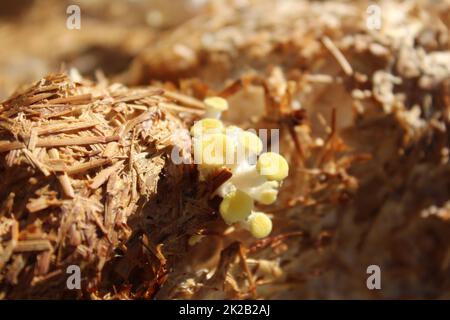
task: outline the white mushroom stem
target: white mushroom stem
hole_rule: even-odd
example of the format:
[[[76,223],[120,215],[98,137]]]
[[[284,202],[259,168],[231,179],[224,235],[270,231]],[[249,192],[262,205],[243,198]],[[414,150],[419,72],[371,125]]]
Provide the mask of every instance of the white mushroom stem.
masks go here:
[[[260,175],[257,170],[255,165],[251,165],[244,161],[242,161],[234,171],[232,176],[231,181],[236,187],[238,189],[248,190],[249,189],[260,185],[266,182],[266,178]]]
[[[274,181],[266,181],[260,185],[249,190],[247,190],[247,193],[255,200],[260,203],[265,205],[269,205],[275,202],[277,198],[278,194],[278,186],[279,186],[278,182]]]
[[[216,119],[220,119],[221,115],[222,112],[217,110],[211,109],[206,109],[204,116],[206,118]]]
[[[228,180],[221,185],[218,188],[214,193],[214,195],[217,195],[223,198],[228,194],[237,190],[234,184],[229,180]]]
[[[224,99],[220,97],[209,97],[211,98],[207,98],[204,100],[205,106],[205,111],[204,118],[219,119],[220,119],[221,115],[222,112],[227,110],[228,108],[228,102]]]

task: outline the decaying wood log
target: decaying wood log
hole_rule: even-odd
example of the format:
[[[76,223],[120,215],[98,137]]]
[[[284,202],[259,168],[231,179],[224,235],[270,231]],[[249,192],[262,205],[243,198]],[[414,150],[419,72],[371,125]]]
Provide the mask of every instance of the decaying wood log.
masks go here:
[[[8,298],[36,298],[101,297],[114,291],[122,293],[123,288],[129,288],[129,296],[137,295],[152,296],[151,289],[161,285],[173,258],[183,254],[188,238],[207,221],[214,218],[213,212],[207,210],[207,188],[196,185],[196,173],[192,165],[176,165],[172,160],[171,150],[178,146],[181,156],[190,157],[190,138],[186,126],[199,109],[176,103],[165,97],[163,90],[150,88],[130,89],[116,84],[75,82],[62,73],[46,77],[0,104],[0,296]],[[82,290],[70,291],[66,285],[66,268],[74,264],[81,268]],[[171,113],[168,104],[175,106],[186,115],[183,119]],[[198,210],[185,210],[194,205]],[[183,140],[183,132],[189,137]]]

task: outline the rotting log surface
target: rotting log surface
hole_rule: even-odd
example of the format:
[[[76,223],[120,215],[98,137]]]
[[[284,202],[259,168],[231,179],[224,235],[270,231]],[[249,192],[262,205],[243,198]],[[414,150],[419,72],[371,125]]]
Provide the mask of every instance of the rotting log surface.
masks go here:
[[[259,241],[250,240],[237,231],[228,237],[242,242],[242,250],[228,242],[218,262],[210,263],[206,272],[179,273],[159,295],[164,298],[237,298],[256,297],[269,299],[352,298],[449,298],[450,241],[449,141],[450,105],[450,1],[378,1],[382,18],[380,31],[368,27],[367,11],[370,1],[251,1],[236,6],[220,5],[168,33],[136,57],[129,74],[131,83],[144,84],[156,77],[178,83],[181,90],[191,91],[201,98],[212,91],[228,99],[231,108],[223,118],[247,128],[281,128],[281,153],[289,158],[291,170],[275,206],[263,209],[274,214],[273,237]],[[379,265],[382,272],[382,290],[370,290],[366,287],[367,267],[372,264]],[[300,111],[307,115],[299,124],[293,116]],[[204,276],[210,271],[216,271],[211,279]]]
[[[121,85],[103,83],[75,82],[63,73],[49,76],[2,102],[0,109],[0,298],[76,298],[151,297],[165,279],[172,259],[184,253],[187,237],[213,217],[202,198],[208,187],[197,187],[194,167],[190,165],[175,165],[171,158],[171,152],[175,145],[181,150],[181,156],[190,157],[189,148],[190,139],[188,131],[179,131],[197,110],[170,101],[160,89],[129,89]],[[82,290],[68,290],[66,284],[68,265],[76,265],[81,268]],[[172,115],[168,110],[174,107],[185,112],[184,120]]]

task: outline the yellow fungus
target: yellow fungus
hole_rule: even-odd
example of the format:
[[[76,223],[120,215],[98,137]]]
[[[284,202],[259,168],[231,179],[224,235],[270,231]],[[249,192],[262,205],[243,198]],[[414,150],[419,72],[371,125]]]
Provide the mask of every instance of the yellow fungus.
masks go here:
[[[221,202],[219,210],[222,217],[227,224],[230,224],[238,222],[243,221],[250,215],[253,208],[253,199],[248,195],[240,190],[236,190],[226,195]]]
[[[238,141],[244,150],[246,156],[251,155],[257,155],[261,153],[263,148],[263,144],[261,140],[255,133],[248,131],[243,131],[238,134]]]
[[[213,133],[195,138],[193,142],[194,153],[194,157],[195,163],[202,165],[211,166],[222,166],[228,163],[232,163],[234,161],[235,153],[235,146],[233,141],[228,137],[224,134],[220,133]]]
[[[205,118],[213,118],[217,119],[220,118],[222,112],[228,109],[228,102],[224,99],[220,97],[209,97],[204,100],[205,106],[206,106],[205,111]]]
[[[260,155],[258,160],[256,166],[257,171],[263,176],[264,176],[269,180],[281,181],[288,176],[289,167],[287,162],[284,157],[276,153],[272,152],[268,152]]]
[[[197,137],[203,135],[203,134],[220,133],[222,132],[224,127],[222,122],[221,121],[217,119],[206,118],[198,121],[192,126],[190,131],[192,136]]]
[[[267,181],[255,187],[254,187],[249,190],[249,195],[254,199],[260,203],[265,205],[269,205],[275,202],[277,198],[278,192],[279,183],[276,181]]]
[[[263,238],[267,236],[271,233],[272,227],[272,222],[270,218],[264,213],[260,212],[254,212],[249,216],[248,223],[248,227],[251,234],[256,238]]]

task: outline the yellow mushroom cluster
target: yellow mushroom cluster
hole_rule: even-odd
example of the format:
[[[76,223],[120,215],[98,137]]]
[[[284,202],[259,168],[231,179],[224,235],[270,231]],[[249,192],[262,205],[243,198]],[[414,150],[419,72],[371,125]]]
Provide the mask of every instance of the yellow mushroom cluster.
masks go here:
[[[204,100],[206,108],[205,117],[193,125],[191,129],[191,134],[193,141],[194,160],[198,167],[200,174],[200,179],[204,180],[212,172],[222,167],[227,167],[232,173],[232,177],[224,183],[217,189],[216,194],[223,198],[219,208],[221,216],[227,224],[239,224],[248,230],[255,238],[262,238],[268,236],[272,229],[272,223],[270,217],[262,212],[254,211],[254,201],[266,205],[273,204],[276,200],[281,182],[288,176],[289,167],[287,162],[280,154],[272,152],[263,152],[263,141],[254,133],[247,131],[235,126],[225,126],[220,119],[221,113],[228,109],[227,101],[219,97],[211,97]]]

